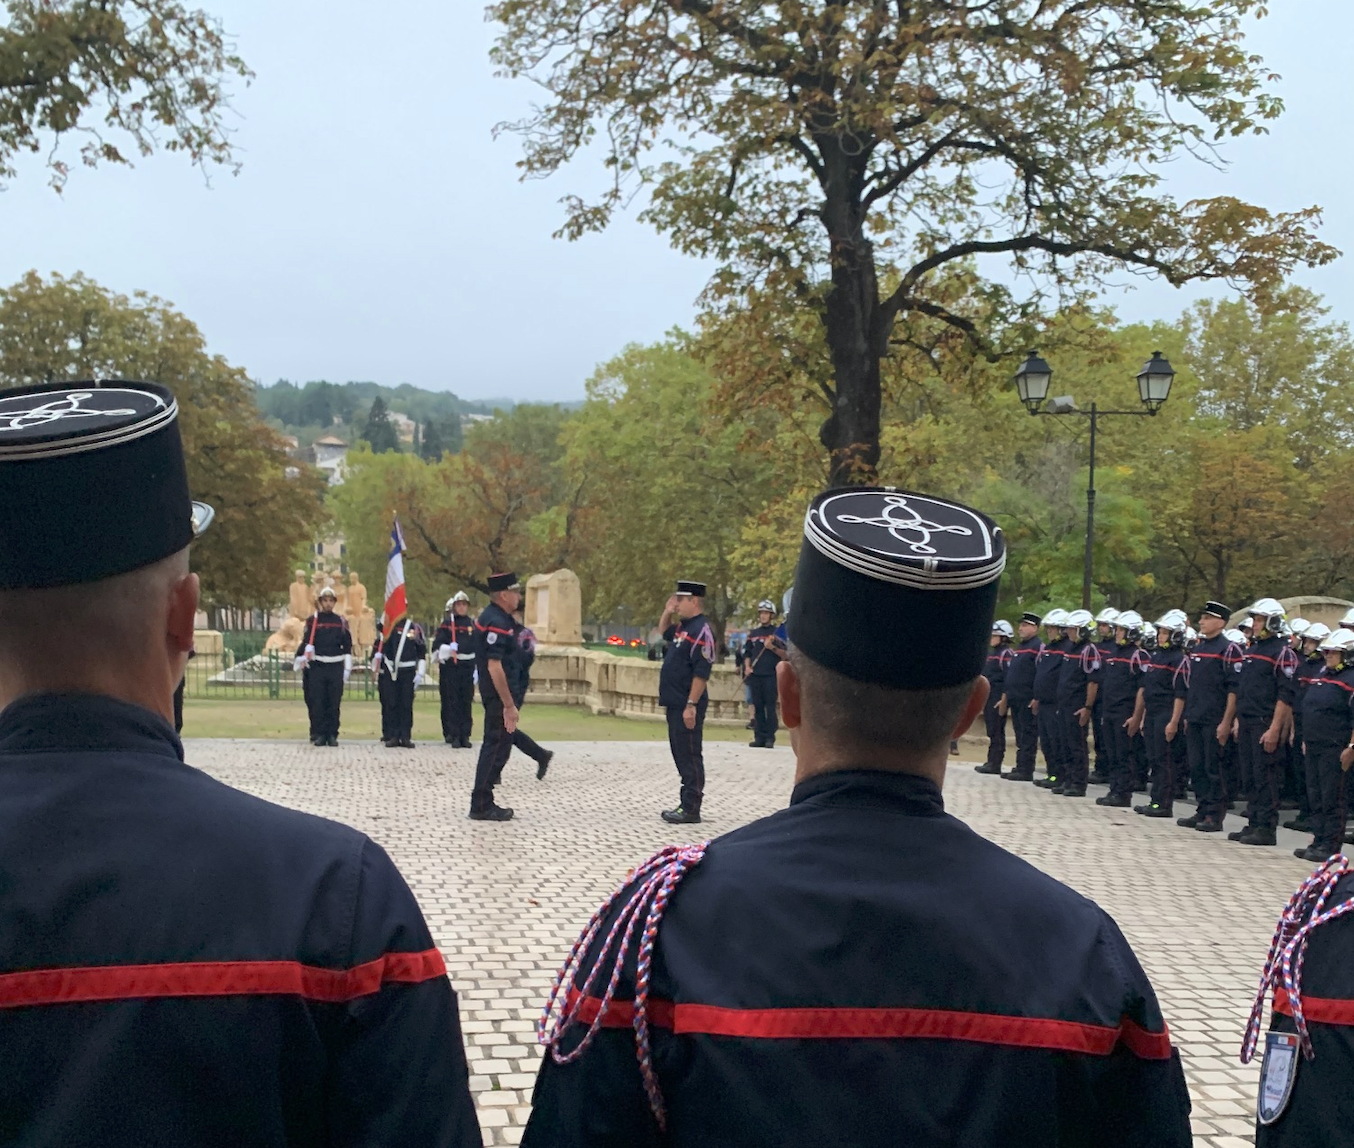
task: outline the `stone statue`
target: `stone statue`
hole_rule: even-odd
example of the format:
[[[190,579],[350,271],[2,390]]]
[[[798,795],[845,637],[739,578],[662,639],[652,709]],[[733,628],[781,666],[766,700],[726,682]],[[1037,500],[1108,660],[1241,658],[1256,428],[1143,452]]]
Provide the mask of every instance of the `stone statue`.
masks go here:
[[[289,586],[289,613],[292,617],[302,621],[312,612],[312,601],[311,588],[307,582],[304,570],[296,569],[296,580]]]
[[[300,645],[304,631],[305,615],[298,617],[294,615],[287,618],[278,629],[265,642],[265,651],[276,650],[287,659],[293,656]]]
[[[368,595],[365,587],[360,581],[358,575],[355,571],[349,574],[349,583],[346,589],[344,611],[348,619],[354,644],[367,650],[375,643],[375,613],[367,604]]]

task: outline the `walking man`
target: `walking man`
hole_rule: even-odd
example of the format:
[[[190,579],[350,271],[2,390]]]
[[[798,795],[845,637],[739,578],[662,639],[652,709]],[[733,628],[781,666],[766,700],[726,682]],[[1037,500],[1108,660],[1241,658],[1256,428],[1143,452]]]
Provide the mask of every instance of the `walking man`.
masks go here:
[[[708,704],[707,686],[714,659],[713,631],[703,613],[706,584],[682,579],[677,584],[676,593],[668,599],[657,626],[667,644],[660,674],[659,703],[666,711],[670,747],[681,781],[678,807],[661,812],[663,820],[672,824],[699,824],[704,791],[703,726]]]
[[[303,672],[303,694],[308,708],[311,745],[336,747],[340,723],[340,711],[344,688],[349,679],[353,664],[351,635],[347,620],[333,611],[338,598],[332,587],[326,586],[319,593],[316,612],[307,618],[304,625],[302,643],[297,651],[294,665]]]
[[[776,668],[785,655],[785,644],[777,635],[775,604],[768,598],[758,603],[758,625],[749,632],[743,654],[743,671],[751,696],[754,713],[754,738],[750,746],[756,748],[774,748],[776,733],[778,729],[778,700]]]
[[[508,821],[514,816],[512,808],[495,804],[493,790],[513,747],[513,736],[518,728],[519,710],[511,688],[522,654],[519,638],[520,627],[513,615],[521,603],[521,587],[515,572],[503,572],[489,575],[490,602],[475,623],[477,660],[480,668],[479,684],[484,711],[484,730],[471,797],[469,816],[471,820]]]

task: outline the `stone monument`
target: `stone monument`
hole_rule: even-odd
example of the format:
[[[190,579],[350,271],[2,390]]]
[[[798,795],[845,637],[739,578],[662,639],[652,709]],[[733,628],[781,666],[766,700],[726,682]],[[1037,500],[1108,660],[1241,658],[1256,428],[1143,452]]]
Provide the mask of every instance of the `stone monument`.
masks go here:
[[[312,611],[312,596],[310,586],[307,582],[304,570],[298,568],[295,572],[296,580],[289,586],[289,603],[288,607],[291,617],[303,621]]]
[[[368,595],[365,587],[360,581],[356,571],[349,573],[349,584],[345,589],[343,609],[349,623],[354,645],[369,651],[375,640],[375,612],[367,605]]]
[[[581,587],[577,574],[567,569],[561,569],[552,573],[534,575],[527,581],[524,616],[526,625],[534,631],[539,644],[546,646],[582,646],[582,620]]]

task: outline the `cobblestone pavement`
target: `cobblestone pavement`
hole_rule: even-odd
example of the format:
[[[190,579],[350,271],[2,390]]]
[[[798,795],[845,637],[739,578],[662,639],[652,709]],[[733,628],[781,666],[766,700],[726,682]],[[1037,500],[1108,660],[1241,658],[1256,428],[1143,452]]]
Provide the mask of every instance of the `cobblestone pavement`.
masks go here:
[[[547,780],[538,783],[528,759],[513,756],[498,798],[517,809],[510,824],[473,823],[465,819],[475,754],[438,745],[403,752],[357,742],[326,750],[288,741],[189,741],[188,760],[223,780],[268,799],[353,824],[391,852],[418,896],[457,989],[486,1145],[519,1143],[538,1059],[533,1026],[558,966],[589,915],[632,865],[665,844],[715,836],[784,805],[791,787],[794,760],[787,749],[767,751],[726,744],[707,745],[706,821],[699,827],[667,827],[656,813],[676,803],[677,777],[662,743],[561,743]],[[948,809],[972,827],[1099,902],[1116,918],[1155,984],[1189,1077],[1196,1145],[1235,1148],[1251,1143],[1257,1065],[1240,1066],[1237,1055],[1257,978],[1280,908],[1311,866],[1292,857],[1291,847],[1308,839],[1285,833],[1279,849],[1248,848],[1134,815],[974,773],[968,764],[953,762],[945,791]]]

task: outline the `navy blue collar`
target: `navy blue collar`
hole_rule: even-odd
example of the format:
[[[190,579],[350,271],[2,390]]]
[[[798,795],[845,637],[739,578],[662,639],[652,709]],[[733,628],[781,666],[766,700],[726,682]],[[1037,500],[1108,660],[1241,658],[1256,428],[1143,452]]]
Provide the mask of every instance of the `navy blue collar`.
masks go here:
[[[933,781],[920,776],[892,771],[853,769],[820,774],[805,780],[795,786],[791,796],[791,805],[811,801],[816,804],[834,804],[896,806],[902,812],[916,816],[939,816],[945,813],[941,789]]]
[[[0,712],[0,755],[58,751],[75,752],[94,750],[131,751],[184,759],[182,743],[170,725],[161,717],[141,707],[106,696],[78,693],[24,695]]]

